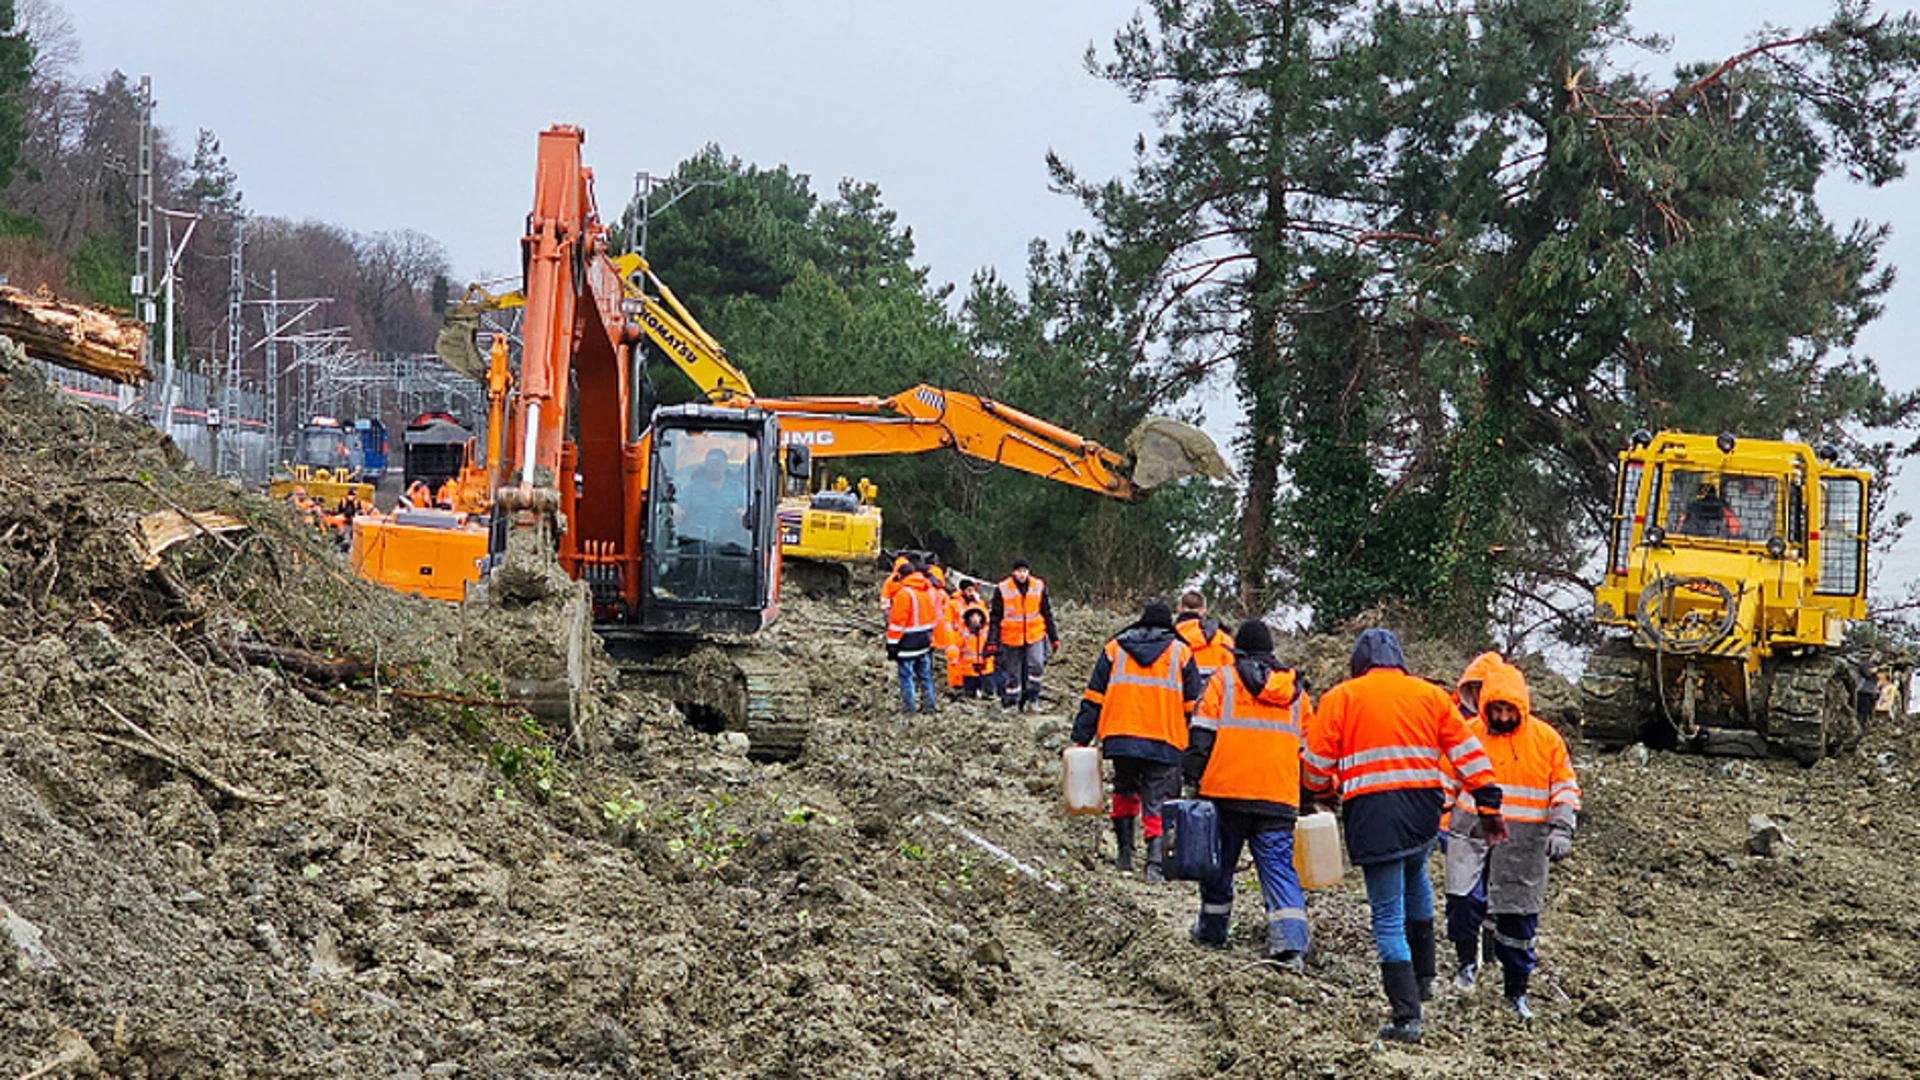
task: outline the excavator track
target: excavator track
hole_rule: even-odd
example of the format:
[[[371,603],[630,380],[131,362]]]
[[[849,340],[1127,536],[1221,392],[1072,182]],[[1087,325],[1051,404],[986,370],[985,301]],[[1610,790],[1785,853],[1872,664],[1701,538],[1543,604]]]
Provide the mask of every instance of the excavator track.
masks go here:
[[[1577,685],[1582,719],[1581,734],[1586,740],[1606,749],[1618,749],[1641,740],[1644,723],[1657,712],[1646,661],[1629,639],[1608,639],[1593,648]]]
[[[651,692],[675,702],[693,727],[712,732],[737,731],[748,736],[748,756],[761,761],[790,760],[801,755],[812,724],[812,692],[806,673],[766,646],[753,643],[647,634],[624,627],[606,627],[599,630],[618,671],[621,687]]]
[[[1845,660],[1831,655],[1782,659],[1771,666],[1766,735],[1769,752],[1811,765],[1827,754],[1848,749],[1859,741],[1860,727],[1857,711],[1856,680],[1851,666]]]

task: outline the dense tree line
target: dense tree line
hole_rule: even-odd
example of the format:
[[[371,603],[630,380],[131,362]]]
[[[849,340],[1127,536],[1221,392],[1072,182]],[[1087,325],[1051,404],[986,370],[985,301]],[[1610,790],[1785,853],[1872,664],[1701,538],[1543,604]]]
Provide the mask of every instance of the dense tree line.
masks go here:
[[[12,284],[130,311],[137,225],[138,86],[116,70],[95,82],[75,75],[79,46],[70,22],[53,0],[0,0],[0,270]],[[345,327],[353,346],[380,354],[429,352],[439,322],[430,302],[437,282],[444,291],[448,267],[438,242],[413,232],[359,234],[336,225],[248,214],[238,178],[213,131],[199,128],[189,151],[158,121],[152,137],[156,205],[201,216],[178,265],[178,335],[184,364],[200,369],[225,347],[233,228],[242,221],[250,299],[262,299],[269,271],[278,270],[283,297],[332,297],[325,325]],[[167,239],[164,220],[155,225],[156,275],[163,271]],[[248,339],[260,332],[259,315],[249,313]],[[184,235],[185,222],[175,222],[175,238]]]
[[[1139,420],[1179,399],[1193,382],[1171,375],[1127,343],[1128,301],[1110,292],[1113,275],[1087,237],[1072,237],[1060,248],[1034,242],[1024,298],[991,273],[982,273],[961,298],[913,265],[914,240],[873,185],[844,180],[831,198],[815,193],[807,176],[745,164],[712,147],[679,165],[668,187],[682,195],[648,221],[646,254],[656,270],[725,346],[762,394],[892,394],[924,382],[992,397],[1075,429],[1117,450]],[[1200,567],[1190,523],[1217,494],[1203,484],[1188,484],[1131,505],[946,454],[828,464],[835,473],[870,477],[880,486],[890,545],[938,549],[953,565],[997,577],[1013,557],[1026,554],[1056,583],[1082,594],[1120,595],[1177,585]],[[658,390],[668,396],[690,390],[675,375],[661,375]],[[617,231],[623,241],[639,235],[631,206]]]
[[[1245,472],[1236,541],[1217,565],[1248,611],[1301,602],[1325,625],[1381,602],[1413,603],[1455,630],[1481,634],[1495,615],[1523,626],[1588,564],[1610,510],[1612,457],[1635,426],[1840,441],[1856,460],[1883,466],[1915,425],[1920,400],[1887,391],[1872,360],[1852,350],[1892,279],[1878,259],[1884,227],[1828,221],[1814,199],[1819,181],[1839,174],[1877,187],[1901,176],[1915,142],[1920,20],[1876,14],[1865,0],[1843,0],[1823,26],[1765,33],[1732,58],[1679,65],[1668,80],[1635,74],[1622,54],[1650,43],[1629,29],[1625,0],[1377,0],[1156,0],[1088,63],[1162,117],[1162,131],[1123,180],[1087,183],[1056,161],[1055,178],[1092,208],[1113,264],[1144,305],[1140,332],[1194,364],[1230,369],[1247,413],[1239,449]]]

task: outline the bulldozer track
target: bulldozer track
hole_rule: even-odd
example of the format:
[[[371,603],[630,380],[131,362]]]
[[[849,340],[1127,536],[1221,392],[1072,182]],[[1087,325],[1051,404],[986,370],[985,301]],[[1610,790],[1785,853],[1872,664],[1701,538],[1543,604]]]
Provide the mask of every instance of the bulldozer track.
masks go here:
[[[1656,711],[1646,665],[1642,655],[1628,639],[1611,639],[1594,647],[1577,685],[1582,719],[1581,731],[1583,738],[1603,748],[1617,749],[1640,740],[1644,722]]]
[[[1829,753],[1849,748],[1859,741],[1860,729],[1855,709],[1854,679],[1851,667],[1842,659],[1828,656],[1783,659],[1772,670],[1765,735],[1770,752],[1810,765]]]

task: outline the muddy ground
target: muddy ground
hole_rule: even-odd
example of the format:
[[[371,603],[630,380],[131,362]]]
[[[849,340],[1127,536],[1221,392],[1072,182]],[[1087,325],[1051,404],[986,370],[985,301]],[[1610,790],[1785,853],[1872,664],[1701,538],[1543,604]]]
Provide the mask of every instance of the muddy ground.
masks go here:
[[[0,1042],[0,1076],[221,1077],[1737,1077],[1899,1077],[1920,1074],[1915,731],[1904,725],[1875,729],[1857,755],[1816,766],[1574,751],[1587,800],[1575,857],[1556,872],[1531,1025],[1508,1019],[1493,987],[1433,1004],[1424,1047],[1385,1049],[1371,1040],[1382,1011],[1358,874],[1309,900],[1316,948],[1305,977],[1279,975],[1256,960],[1264,926],[1254,891],[1242,888],[1231,952],[1204,952],[1184,937],[1198,903],[1191,884],[1148,885],[1113,871],[1103,822],[1062,816],[1057,783],[1071,702],[1102,638],[1125,619],[1069,606],[1050,712],[1018,716],[975,703],[901,720],[867,600],[792,604],[764,642],[809,675],[820,722],[799,761],[759,765],[596,663],[577,732],[506,708],[472,614],[363,587],[272,507],[196,473],[142,424],[58,401],[16,359],[0,358]],[[146,571],[124,538],[134,517],[170,506],[227,509],[253,528],[181,544]],[[245,660],[243,645],[375,661],[380,676],[343,684]],[[1324,685],[1339,671],[1343,642],[1282,641]],[[1772,858],[1747,854],[1747,821],[1768,813],[1791,838]],[[1425,640],[1412,645],[1414,666],[1447,678],[1466,651]]]

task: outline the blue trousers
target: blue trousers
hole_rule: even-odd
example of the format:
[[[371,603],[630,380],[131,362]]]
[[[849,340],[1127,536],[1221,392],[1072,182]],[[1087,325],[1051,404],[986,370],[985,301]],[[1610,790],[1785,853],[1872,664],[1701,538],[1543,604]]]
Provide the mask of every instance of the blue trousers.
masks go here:
[[[915,685],[919,687],[920,701],[929,707],[935,702],[931,653],[923,653],[914,657],[904,657],[897,660],[899,686],[903,711],[916,712]]]
[[[1201,882],[1201,912],[1195,935],[1209,945],[1226,944],[1234,894],[1233,877],[1243,844],[1250,847],[1267,915],[1269,955],[1288,951],[1306,954],[1310,937],[1303,893],[1293,863],[1294,834],[1285,828],[1253,831],[1263,819],[1224,808],[1219,813],[1221,872],[1213,879]]]
[[[1406,922],[1432,921],[1434,914],[1434,897],[1427,866],[1430,844],[1410,856],[1362,866],[1371,914],[1372,929],[1379,963],[1411,962],[1412,956],[1407,935]]]
[[[1535,945],[1539,914],[1493,914],[1495,955],[1505,969],[1529,975],[1537,963]],[[1447,934],[1465,956],[1468,947],[1476,946],[1480,929],[1488,914],[1485,871],[1483,870],[1472,891],[1464,896],[1449,893],[1446,899]]]

